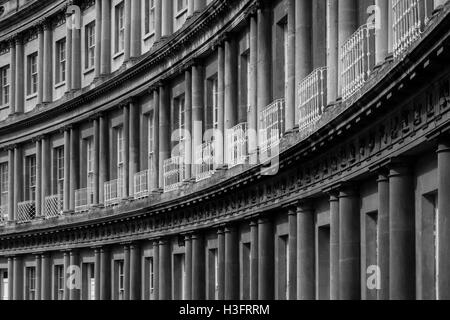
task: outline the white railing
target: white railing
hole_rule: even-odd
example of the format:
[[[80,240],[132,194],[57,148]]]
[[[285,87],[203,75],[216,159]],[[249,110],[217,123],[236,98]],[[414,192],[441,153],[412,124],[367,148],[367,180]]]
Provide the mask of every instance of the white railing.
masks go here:
[[[197,182],[206,179],[210,177],[214,174],[216,168],[215,163],[215,151],[214,147],[215,143],[214,141],[210,141],[203,144],[197,148],[196,152],[195,175]]]
[[[149,180],[150,176],[149,174],[149,170],[145,170],[143,171],[135,174],[134,179],[134,198],[137,199],[141,199],[149,196]]]
[[[35,201],[24,201],[26,202],[21,202],[17,204],[17,222],[27,222],[32,221],[35,217],[36,214]]]
[[[0,208],[0,225],[5,224],[8,220],[8,205],[1,205]]]
[[[122,180],[118,179],[107,182],[105,182],[104,187],[105,203],[105,207],[109,207],[117,205],[120,203],[123,197],[123,184]]]
[[[394,58],[398,57],[421,36],[422,27],[424,23],[422,20],[422,16],[424,7],[421,8],[422,2],[426,3],[426,0],[393,0],[392,3],[393,14],[394,52]]]
[[[299,131],[306,132],[314,128],[315,123],[319,120],[326,106],[327,100],[327,67],[323,67],[315,70],[310,74],[300,83],[298,92],[299,96],[299,104],[298,108],[299,120]]]
[[[349,98],[361,89],[369,77],[371,72],[372,57],[371,51],[374,52],[373,48],[374,31],[366,25],[363,25],[349,38],[341,48],[342,78],[342,91],[343,101]]]
[[[261,113],[260,145],[260,153],[265,156],[271,150],[279,146],[280,139],[285,131],[285,119],[284,115],[285,107],[285,99],[280,99],[275,101],[266,107]]]
[[[75,212],[77,213],[89,211],[90,208],[93,204],[93,191],[88,188],[84,188],[75,191]]]
[[[178,189],[183,183],[186,178],[185,162],[183,157],[177,156],[164,161],[164,192],[169,192]]]
[[[248,137],[247,130],[248,127],[247,123],[242,123],[228,130],[227,131],[227,149],[227,163],[229,168],[231,168],[238,165],[245,164],[247,157],[248,141]]]
[[[45,196],[44,203],[44,214],[45,218],[51,218],[60,216],[63,212],[63,200],[61,195],[54,195],[46,197]]]

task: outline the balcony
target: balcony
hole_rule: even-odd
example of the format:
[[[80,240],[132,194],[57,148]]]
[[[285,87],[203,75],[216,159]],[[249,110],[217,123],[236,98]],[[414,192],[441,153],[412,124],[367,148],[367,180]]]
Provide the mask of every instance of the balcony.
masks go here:
[[[185,162],[183,157],[177,156],[164,161],[164,192],[169,192],[178,189],[183,183],[186,178]]]
[[[20,223],[30,222],[30,221],[34,220],[34,219],[36,215],[36,208],[35,201],[24,201],[26,202],[21,202],[17,204],[17,222]]]
[[[245,163],[247,159],[248,141],[248,134],[247,136],[248,124],[246,123],[242,123],[228,130],[227,131],[227,163],[229,168],[231,168]]]
[[[215,159],[215,141],[210,141],[203,144],[197,148],[196,152],[195,175],[197,182],[203,180],[210,178],[214,173],[216,168]]]
[[[87,212],[93,204],[93,191],[88,189],[89,188],[84,188],[75,191],[75,212],[78,213]]]
[[[106,181],[104,185],[105,203],[105,207],[110,207],[118,205],[121,201],[123,197],[123,181],[119,179],[118,179],[107,182]]]
[[[271,104],[266,107],[261,113],[260,145],[260,150],[261,160],[275,156],[275,155],[271,153],[278,153],[280,140],[285,130],[285,119],[284,115],[285,109],[285,99],[280,99],[275,101]]]
[[[368,25],[363,25],[348,39],[341,49],[341,54],[342,72],[341,76],[342,84],[342,96],[343,100],[347,100],[359,91],[361,90],[371,73],[371,68],[373,64],[374,56],[371,52],[374,52],[374,30],[368,27]]]
[[[141,199],[145,198],[149,196],[150,188],[149,189],[150,183],[149,184],[150,175],[149,170],[145,170],[143,171],[135,174],[134,179],[134,198],[137,199]]]
[[[53,195],[51,196],[45,197],[44,202],[44,215],[46,219],[57,217],[63,214],[63,199],[61,195]]]
[[[0,225],[4,225],[8,220],[8,205],[1,205],[0,208]]]
[[[393,35],[394,57],[397,58],[401,56],[414,42],[420,38],[424,24],[425,8],[424,6],[425,0],[393,0],[392,4],[393,14]]]
[[[298,108],[299,120],[299,131],[307,135],[313,130],[315,125],[323,113],[325,109],[327,101],[327,67],[323,67],[315,70],[302,81],[299,86],[299,104]]]

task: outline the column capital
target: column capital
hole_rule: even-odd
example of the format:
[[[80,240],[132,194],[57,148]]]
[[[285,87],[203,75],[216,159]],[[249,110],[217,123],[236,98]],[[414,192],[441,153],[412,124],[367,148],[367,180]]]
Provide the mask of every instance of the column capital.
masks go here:
[[[14,42],[16,46],[19,45],[23,45],[24,43],[24,35],[20,33],[19,33],[15,35],[14,36]]]

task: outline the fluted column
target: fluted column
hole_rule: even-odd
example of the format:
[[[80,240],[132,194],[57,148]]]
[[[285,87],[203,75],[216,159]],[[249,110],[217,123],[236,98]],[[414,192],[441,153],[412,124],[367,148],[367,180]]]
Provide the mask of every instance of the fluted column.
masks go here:
[[[73,250],[71,251],[70,252],[70,266],[73,267],[77,267],[81,269],[79,252]],[[70,292],[69,296],[71,301],[76,300],[80,300],[81,296],[81,288],[78,288],[75,286],[69,290]],[[66,268],[66,272],[68,271]],[[74,280],[77,281],[77,279]]]
[[[50,145],[49,136],[43,136],[41,141],[42,155],[42,161],[41,165],[42,175],[41,187],[42,205],[42,215],[44,214],[45,206],[45,197],[50,196],[51,190],[51,168]]]
[[[237,230],[234,226],[229,226],[225,228],[225,300],[237,300],[239,297],[239,246]]]
[[[131,29],[130,46],[130,54],[131,58],[137,57],[141,55],[141,1],[131,1],[131,26],[130,31]]]
[[[297,230],[297,213],[294,207],[290,207],[288,210],[288,225],[289,231],[288,238],[289,244],[287,253],[289,266],[288,264],[289,273],[287,274],[288,284],[288,300],[296,300],[298,295],[297,294],[297,266],[298,264],[297,259],[298,255],[297,253],[298,243],[298,239],[300,235]]]
[[[380,172],[378,178],[378,202],[379,206],[378,213],[378,265],[380,269],[381,275],[380,289],[378,293],[378,300],[389,300],[389,181],[388,174],[384,172]]]
[[[339,200],[336,194],[332,193],[329,200],[330,206],[330,300],[339,300]]]
[[[225,101],[224,97],[225,89],[225,59],[224,46],[220,44],[217,48],[218,60],[218,74],[217,72],[218,80],[218,129],[219,133],[216,133],[215,142],[216,140],[215,150],[217,165],[224,165],[224,141],[225,135],[224,112],[224,105]]]
[[[132,100],[129,105],[129,196],[133,197],[135,192],[134,187],[134,175],[140,171],[140,130],[140,110],[139,105],[136,100]]]
[[[204,241],[202,235],[194,234],[192,237],[192,300],[204,300],[205,298],[206,287],[205,282],[205,256]]]
[[[51,300],[51,268],[50,257],[48,253],[45,253],[41,255],[41,294],[42,300]]]
[[[297,296],[299,300],[314,300],[316,296],[315,291],[315,287],[316,283],[315,278],[315,231],[314,210],[307,204],[300,204],[297,208],[297,225],[298,243],[297,247],[298,253],[297,259],[298,265],[297,269],[298,271],[298,289]]]
[[[40,139],[36,139],[35,143],[36,149],[36,186],[38,186],[35,191],[35,211],[36,217],[40,217],[43,212],[44,208],[43,195],[42,196],[43,187],[42,189],[43,184],[42,181],[43,167],[42,165],[44,158],[42,154],[41,140]]]
[[[257,115],[259,116],[262,110],[272,102],[271,71],[272,66],[271,61],[271,34],[272,32],[270,18],[271,14],[270,10],[263,5],[263,7],[258,9],[257,14],[257,56],[258,60],[257,71]],[[258,124],[257,128],[259,129],[260,125]]]
[[[65,127],[64,132],[64,176],[63,207],[63,211],[67,213],[70,209],[70,129]]]
[[[334,103],[338,97],[338,72],[339,56],[338,39],[339,35],[338,22],[338,1],[334,0],[327,0],[327,105]]]
[[[164,187],[164,161],[170,158],[170,138],[171,137],[170,130],[170,112],[169,93],[167,88],[163,84],[159,88],[159,187],[162,188]]]
[[[450,300],[450,246],[446,245],[446,244],[450,243],[450,140],[448,136],[440,138],[438,149],[438,201],[437,205],[439,214],[438,224],[439,228],[439,252],[437,253],[439,263],[438,267],[439,281],[439,300]]]
[[[8,284],[9,282],[8,291],[8,299],[11,300],[13,299],[14,291],[13,293],[14,285],[13,287],[14,279],[14,257],[8,257]]]
[[[42,280],[41,282],[42,276],[41,257],[40,253],[35,256],[36,266],[36,281],[35,296],[35,300],[41,300],[41,290]]]
[[[108,119],[106,115],[102,114],[99,120],[99,160],[99,204],[104,204],[105,199],[104,188],[104,183],[109,180],[109,140]]]
[[[128,245],[125,245],[124,248],[124,300],[129,300],[130,298],[130,249]]]
[[[391,164],[389,178],[389,206],[390,228],[390,246],[389,269],[390,299],[396,300],[415,299],[415,228],[414,193],[414,185],[411,173],[407,163],[400,160]]]
[[[100,248],[95,248],[94,251],[95,262],[94,266],[95,288],[95,300],[100,300],[101,298],[100,294],[101,288],[100,284],[101,280],[101,252]]]
[[[14,212],[13,221],[17,221],[18,205],[19,202],[23,201],[23,179],[24,175],[23,168],[23,153],[21,147],[16,145],[14,152],[14,180],[13,178],[14,186],[14,201],[11,203],[14,207]]]
[[[268,218],[263,218],[258,221],[258,253],[259,258],[258,273],[258,300],[274,300],[274,232],[272,223]]]
[[[13,300],[23,300],[24,296],[23,287],[23,262],[22,257],[18,256],[14,256],[13,261],[13,284],[12,282],[13,290]]]
[[[102,19],[101,46],[101,74],[103,75],[111,73],[111,4],[110,0],[101,0],[102,2],[101,6],[102,6]]]
[[[93,167],[94,171],[94,180],[93,201],[95,205],[99,205],[99,188],[101,187],[99,184],[99,174],[100,154],[99,150],[100,136],[100,123],[99,117],[96,117],[93,121],[94,135],[93,137],[94,151]]]
[[[111,266],[110,253],[108,249],[106,248],[101,248],[100,251],[101,266],[100,277],[100,300],[110,300],[111,298]]]
[[[75,206],[75,192],[79,186],[79,134],[78,129],[72,127],[70,134],[70,203],[69,210],[74,212]]]
[[[192,147],[191,151],[193,156],[193,164],[197,164],[198,160],[196,156],[199,147],[201,147],[203,139],[203,118],[204,100],[203,89],[204,85],[203,76],[203,66],[198,63],[192,66],[192,132]]]
[[[72,89],[76,90],[81,89],[81,68],[82,70],[81,61],[81,29],[74,26],[72,29]]]
[[[101,73],[101,57],[102,49],[101,51],[102,37],[102,0],[96,0],[95,3],[95,59],[95,78],[99,77]]]
[[[135,243],[130,245],[130,300],[141,300],[141,261],[140,256],[141,250],[139,244]]]
[[[340,229],[339,238],[339,296],[340,300],[359,300],[361,297],[360,270],[360,211],[359,209],[360,205],[358,196],[353,188],[345,186],[340,190],[339,199],[339,225]]]
[[[44,28],[43,24],[39,24],[38,27],[38,80],[37,103],[38,105],[42,104],[43,100],[44,92],[45,80],[44,82],[45,64],[45,45],[44,32]]]
[[[219,285],[218,292],[218,300],[224,300],[225,298],[225,257],[226,259],[225,252],[225,234],[223,229],[219,229],[217,233],[218,235],[218,287]]]
[[[16,79],[15,88],[15,113],[24,113],[25,89],[25,85],[24,81],[25,77],[24,64],[24,50],[23,39],[19,35],[15,40],[16,49],[15,50],[16,61],[15,64],[15,81]]]
[[[43,27],[44,29],[44,41],[43,64],[43,91],[42,102],[47,103],[52,102],[53,88],[53,71],[52,67],[53,51],[53,47],[52,26],[50,22],[46,22]],[[78,69],[81,69],[81,58],[78,58]],[[78,54],[82,54],[80,50]],[[42,54],[39,52],[39,56]],[[81,78],[81,72],[80,75]]]
[[[167,1],[161,0],[161,7],[162,5],[161,12],[162,19],[161,35],[162,37],[166,37],[171,35],[173,31],[173,5],[172,1]]]
[[[185,261],[186,283],[186,288],[185,286],[186,293],[185,291],[186,300],[192,300],[193,295],[192,294],[193,280],[192,282],[193,276],[193,266],[192,261],[193,263],[192,243],[191,236],[187,234],[184,238],[185,246]]]
[[[171,257],[170,242],[167,240],[161,240],[159,243],[159,300],[170,300],[172,297],[171,290],[172,286],[171,271]]]
[[[8,152],[8,221],[11,222],[15,220],[15,204],[14,206],[15,197],[14,193],[15,187],[15,158],[14,154],[15,152],[13,147],[9,147]]]
[[[16,73],[16,51],[15,40],[11,40],[10,42],[9,40],[10,56],[10,108],[10,115],[14,114],[16,111],[16,103],[15,98],[16,98],[15,94],[16,88],[16,81],[15,77]]]
[[[185,171],[186,180],[190,180],[194,166],[191,164],[195,164],[196,158],[195,150],[192,149],[193,144],[193,140],[191,135],[193,134],[193,120],[192,116],[193,108],[193,92],[192,73],[189,67],[185,72],[185,121],[186,131],[190,134],[186,135],[186,139],[184,147],[185,153],[185,159],[190,162],[186,167],[186,173]]]
[[[258,125],[257,102],[257,85],[258,77],[257,79],[258,55],[258,31],[256,14],[250,17],[250,32],[249,36],[250,44],[250,52],[249,71],[248,69],[249,77],[248,81],[249,99],[248,103],[249,105],[248,119],[247,119],[249,131],[248,144],[249,153],[252,158],[251,163],[257,162],[256,155],[258,147]]]

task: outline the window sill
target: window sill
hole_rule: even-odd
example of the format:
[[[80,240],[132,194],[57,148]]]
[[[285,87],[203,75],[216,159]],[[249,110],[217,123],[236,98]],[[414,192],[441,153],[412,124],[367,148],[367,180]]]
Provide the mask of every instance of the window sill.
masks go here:
[[[180,17],[186,13],[187,13],[188,9],[187,7],[177,12],[175,16],[176,19],[180,18]]]
[[[31,99],[37,98],[38,94],[36,93],[31,94],[26,96],[26,101],[33,100]]]
[[[95,66],[91,66],[93,67],[86,68],[83,72],[84,76],[85,75],[92,73],[95,69]]]
[[[124,55],[124,50],[123,50],[119,52],[118,52],[113,55],[113,58],[114,60],[119,58],[120,57]]]
[[[54,87],[56,89],[60,88],[61,87],[66,85],[66,81],[61,81],[63,82],[56,83]]]
[[[0,110],[2,110],[10,108],[10,105],[8,104],[6,105],[0,105]]]
[[[143,40],[146,41],[155,36],[155,31],[153,31],[144,35]]]

